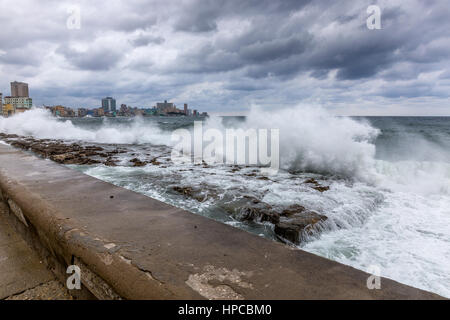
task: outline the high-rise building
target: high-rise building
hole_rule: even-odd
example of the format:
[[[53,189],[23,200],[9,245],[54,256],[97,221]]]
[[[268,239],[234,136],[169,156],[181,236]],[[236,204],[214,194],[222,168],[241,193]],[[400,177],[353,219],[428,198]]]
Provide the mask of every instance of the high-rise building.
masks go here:
[[[158,110],[159,111],[166,112],[166,110],[172,110],[174,107],[173,103],[168,103],[166,99],[163,103],[157,103],[156,106]]]
[[[3,97],[1,92],[0,95],[0,114],[3,108]]]
[[[187,115],[188,115],[188,104],[184,104],[184,114]]]
[[[29,97],[29,93],[28,84],[26,83],[14,81],[15,82],[11,82],[11,97]]]
[[[110,97],[107,97],[102,99],[102,108],[104,112],[115,112],[116,110],[116,101],[114,98]]]
[[[26,110],[31,109],[32,105],[32,100],[29,96],[28,84],[26,83],[14,81],[10,83],[11,85],[11,96],[5,96],[5,105],[8,104],[12,106],[14,113],[18,112],[22,112]]]

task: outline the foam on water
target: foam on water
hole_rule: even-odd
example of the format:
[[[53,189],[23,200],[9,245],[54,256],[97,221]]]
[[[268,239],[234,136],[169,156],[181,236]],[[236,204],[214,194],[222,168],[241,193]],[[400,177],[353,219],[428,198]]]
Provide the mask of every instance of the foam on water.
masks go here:
[[[141,117],[134,118],[130,125],[123,125],[111,124],[107,118],[103,118],[103,124],[100,128],[90,129],[86,129],[75,126],[70,120],[66,120],[60,121],[54,118],[49,111],[42,109],[34,109],[27,112],[21,113],[9,118],[4,118],[0,117],[0,132],[9,133],[27,136],[32,136],[36,138],[47,139],[77,140],[90,142],[118,144],[140,144],[144,143],[163,144],[170,142],[170,135],[162,131],[156,126],[150,123],[144,123]]]

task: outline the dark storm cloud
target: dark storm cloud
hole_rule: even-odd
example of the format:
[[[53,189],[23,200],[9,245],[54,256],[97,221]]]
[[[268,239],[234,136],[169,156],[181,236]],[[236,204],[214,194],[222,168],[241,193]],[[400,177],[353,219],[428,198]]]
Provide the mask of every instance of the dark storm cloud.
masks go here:
[[[90,70],[94,71],[107,70],[113,67],[118,63],[122,56],[122,53],[113,49],[109,48],[103,48],[99,47],[90,49],[83,51],[77,50],[66,46],[62,46],[55,52],[62,54],[66,59],[70,63],[74,66],[80,69],[85,70]]]
[[[44,103],[50,96],[48,88],[63,83],[65,89],[58,90],[61,100],[91,101],[92,105],[101,95],[114,95],[145,104],[163,97],[185,99],[213,109],[222,103],[232,108],[244,105],[250,101],[263,101],[278,91],[280,103],[310,98],[351,104],[356,97],[392,99],[426,97],[448,99],[450,88],[449,78],[450,58],[450,7],[447,1],[385,1],[269,0],[103,1],[64,1],[48,0],[37,3],[31,0],[1,1],[0,16],[2,27],[0,34],[0,70],[12,73],[13,78],[27,74],[36,95],[34,101]],[[367,6],[373,4],[381,6],[381,30],[369,30],[366,26]],[[66,26],[67,8],[77,4],[81,10],[81,30],[68,30]],[[9,79],[2,79],[0,85],[7,88]],[[303,89],[300,95],[296,83],[300,83]],[[83,94],[92,97],[83,99]]]
[[[150,34],[144,35],[146,34],[142,34],[132,40],[130,40],[132,43],[134,47],[146,46],[150,44],[160,44],[164,43],[165,39],[163,37],[157,36]]]
[[[249,0],[245,1],[237,0],[195,0],[193,1],[185,2],[182,7],[181,14],[176,18],[175,29],[179,31],[196,32],[207,32],[216,30],[218,21],[222,19],[233,17],[239,17],[245,19],[251,19],[253,16],[267,13],[275,15],[285,14],[301,9],[312,0],[286,0],[282,1],[262,0]]]

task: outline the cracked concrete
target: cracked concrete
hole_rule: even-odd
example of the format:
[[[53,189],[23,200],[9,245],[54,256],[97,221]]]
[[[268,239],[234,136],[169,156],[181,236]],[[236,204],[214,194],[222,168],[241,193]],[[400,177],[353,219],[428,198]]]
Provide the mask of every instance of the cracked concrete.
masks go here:
[[[206,265],[203,270],[203,273],[191,274],[186,282],[186,284],[206,298],[211,300],[216,299],[244,300],[244,297],[235,291],[240,287],[243,288],[253,289],[253,285],[250,283],[242,280],[242,277],[252,277],[253,272],[240,271],[236,269],[230,270],[223,268],[217,268],[211,265]]]
[[[8,208],[2,203],[0,203],[0,299],[24,300],[35,299],[71,299],[71,297],[60,283],[56,281],[54,276],[44,265],[37,255],[15,231],[9,224],[6,218]]]

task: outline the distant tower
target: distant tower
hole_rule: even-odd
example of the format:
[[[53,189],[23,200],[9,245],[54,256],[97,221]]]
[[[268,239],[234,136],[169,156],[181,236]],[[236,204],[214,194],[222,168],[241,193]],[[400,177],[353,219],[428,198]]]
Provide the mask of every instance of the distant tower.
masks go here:
[[[1,92],[0,95],[0,114],[3,108],[3,97]]]
[[[110,97],[107,97],[102,99],[102,108],[104,111],[105,112],[115,112],[116,110],[116,101],[114,98]]]
[[[188,104],[184,104],[184,114],[187,115],[188,115]]]
[[[15,82],[11,82],[11,97],[29,97],[29,93],[28,84],[26,83],[14,81]]]

